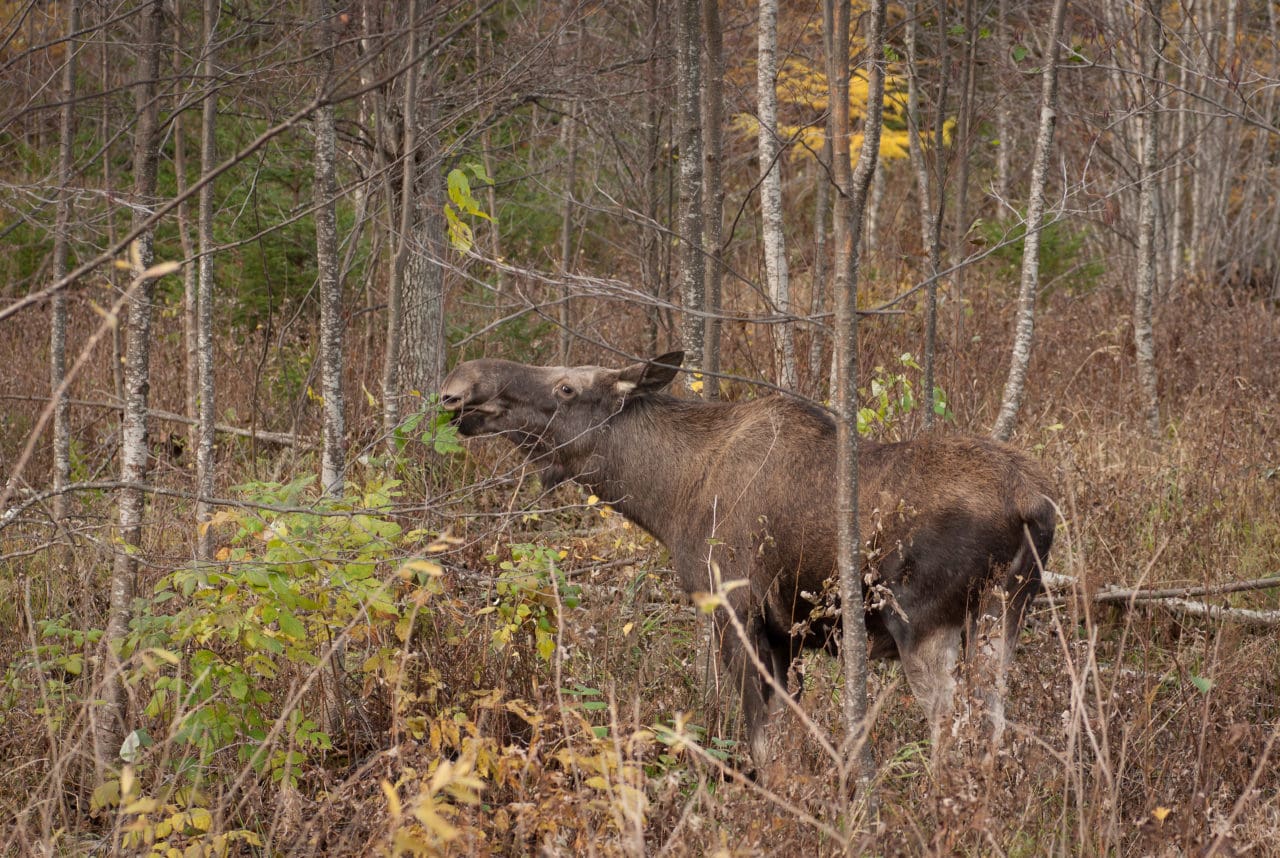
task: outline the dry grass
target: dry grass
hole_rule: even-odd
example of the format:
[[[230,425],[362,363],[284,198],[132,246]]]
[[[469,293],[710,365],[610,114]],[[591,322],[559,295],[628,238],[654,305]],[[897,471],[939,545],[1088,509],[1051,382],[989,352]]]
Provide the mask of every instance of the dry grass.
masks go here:
[[[1101,290],[1085,295],[1054,294],[1044,306],[1018,444],[1036,449],[1057,474],[1064,521],[1049,567],[1081,581],[1081,593],[1061,593],[1035,610],[1011,678],[1011,738],[997,757],[983,761],[979,737],[962,732],[931,766],[926,726],[895,666],[875,673],[878,825],[871,825],[838,789],[831,761],[794,715],[780,713],[772,732],[778,760],[754,784],[724,772],[711,737],[736,735],[732,716],[704,691],[706,623],[675,592],[660,549],[568,488],[541,496],[502,448],[479,445],[461,462],[420,454],[390,517],[426,532],[419,544],[398,544],[377,569],[399,599],[411,596],[394,575],[400,557],[418,556],[441,532],[450,535],[440,590],[424,601],[408,643],[375,622],[353,620],[348,655],[378,645],[400,654],[399,673],[365,672],[366,684],[350,689],[352,715],[335,750],[309,756],[293,788],[247,769],[231,749],[215,755],[194,792],[173,763],[186,752],[162,718],[146,722],[157,742],[130,771],[147,803],[88,810],[95,779],[85,745],[86,681],[34,658],[42,619],[69,614],[69,628],[100,627],[111,551],[109,497],[82,496],[70,567],[57,567],[47,531],[33,523],[0,532],[0,649],[4,654],[0,813],[16,823],[0,836],[5,855],[121,852],[131,829],[180,849],[195,845],[232,854],[363,854],[400,848],[451,854],[836,854],[884,854],[1104,855],[1269,854],[1280,837],[1280,635],[1174,616],[1155,606],[1133,611],[1094,607],[1086,595],[1104,585],[1204,584],[1280,573],[1280,318],[1257,304],[1198,289],[1165,303],[1157,328],[1166,437],[1158,445],[1143,437],[1135,417],[1131,337],[1123,297]],[[971,289],[962,342],[945,342],[940,373],[961,426],[982,432],[997,410],[1009,326],[1007,296]],[[583,595],[575,609],[554,589],[520,597],[546,614],[556,647],[549,661],[540,657],[530,625],[495,647],[501,595],[493,583],[514,542],[563,549],[559,565]],[[278,429],[313,427],[309,407],[266,395],[295,359],[268,348],[255,403],[252,383],[225,384],[221,412]],[[188,504],[180,498],[156,498],[148,512],[142,588],[189,562]],[[229,442],[221,446],[220,487],[314,470],[308,455]],[[838,734],[839,667],[824,655],[807,657],[802,704],[820,730]],[[104,410],[77,409],[78,478],[111,474],[114,422]],[[0,361],[13,369],[0,394],[26,396],[44,386],[41,330],[0,342]],[[918,333],[904,317],[879,320],[864,328],[864,368],[917,348]],[[324,671],[297,668],[276,678],[281,697],[308,713],[317,708]],[[181,411],[177,341],[169,330],[153,387],[158,407]],[[0,428],[0,455],[10,462],[34,419],[36,404],[8,399]],[[254,344],[222,355],[225,378],[252,379],[260,358]],[[113,384],[100,361],[73,394],[84,400],[104,400]],[[161,454],[155,482],[183,486],[188,463]],[[365,402],[351,403],[357,437],[372,442],[377,418]],[[1271,591],[1218,598],[1237,607],[1277,608]],[[174,817],[194,806],[209,811],[211,819]],[[49,698],[61,687],[71,703],[59,709]],[[142,708],[148,679],[134,687]],[[38,457],[27,478],[48,469]]]

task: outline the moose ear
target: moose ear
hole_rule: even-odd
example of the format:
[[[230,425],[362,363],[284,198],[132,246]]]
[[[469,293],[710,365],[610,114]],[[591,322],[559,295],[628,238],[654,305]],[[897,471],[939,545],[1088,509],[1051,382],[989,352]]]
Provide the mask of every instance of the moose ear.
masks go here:
[[[633,364],[620,370],[615,386],[619,393],[640,395],[658,392],[666,388],[672,381],[679,370],[684,358],[684,351],[673,351],[647,361]]]

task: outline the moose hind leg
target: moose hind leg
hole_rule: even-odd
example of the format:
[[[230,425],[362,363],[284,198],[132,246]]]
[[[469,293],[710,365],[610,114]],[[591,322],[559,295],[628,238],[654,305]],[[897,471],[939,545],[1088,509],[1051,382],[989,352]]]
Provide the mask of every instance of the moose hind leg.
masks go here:
[[[937,749],[944,727],[951,718],[956,685],[955,670],[961,646],[961,631],[959,627],[944,626],[918,637],[911,635],[909,641],[898,640],[899,653],[909,685],[929,720],[933,745]]]

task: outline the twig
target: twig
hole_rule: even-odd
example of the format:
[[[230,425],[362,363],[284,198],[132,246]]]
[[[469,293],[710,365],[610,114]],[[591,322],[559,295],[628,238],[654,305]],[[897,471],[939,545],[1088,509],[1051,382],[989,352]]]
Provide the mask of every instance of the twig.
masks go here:
[[[315,449],[319,445],[316,440],[288,433],[249,429],[223,424],[215,424],[215,432],[260,440],[270,443],[302,449]],[[149,419],[180,423],[186,425],[196,425],[198,421],[187,416],[160,409],[150,409],[147,414]],[[69,405],[80,407],[122,411],[123,404],[103,401],[68,400]],[[5,394],[0,395],[0,399],[39,402],[48,402],[48,397],[24,395]]]

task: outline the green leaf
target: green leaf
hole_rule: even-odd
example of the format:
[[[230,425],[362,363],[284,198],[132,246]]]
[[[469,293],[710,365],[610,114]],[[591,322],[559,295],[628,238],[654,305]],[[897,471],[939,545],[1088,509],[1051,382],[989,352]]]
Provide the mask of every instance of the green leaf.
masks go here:
[[[1025,46],[1020,44],[1013,46],[1011,54],[1015,62],[1020,62],[1028,56],[1029,52]]]
[[[278,619],[279,625],[282,632],[297,640],[303,640],[306,636],[305,628],[302,622],[295,616],[291,613],[284,611],[279,614]]]
[[[1211,679],[1194,674],[1189,678],[1194,687],[1203,694],[1207,694],[1211,689],[1213,684]]]

